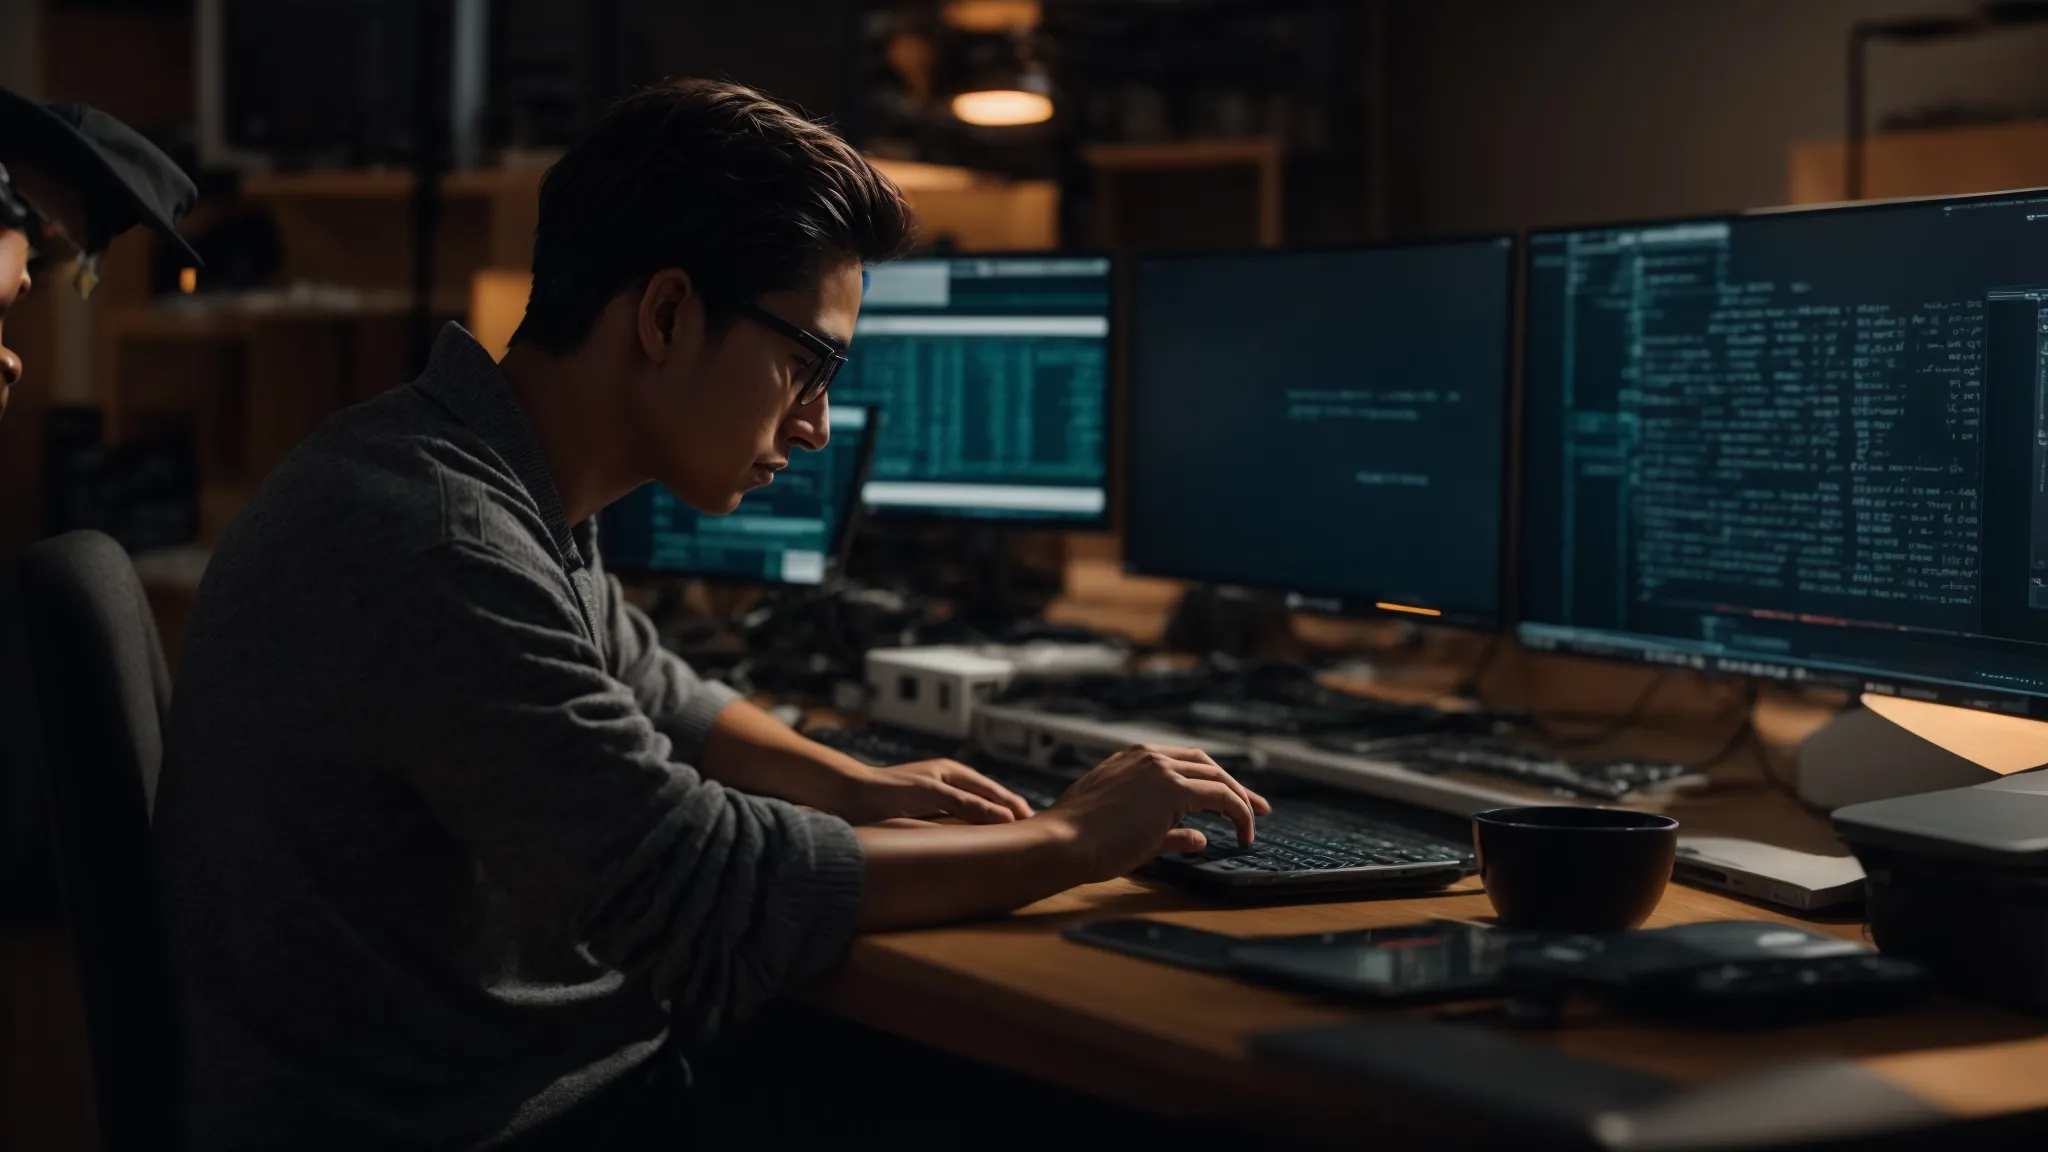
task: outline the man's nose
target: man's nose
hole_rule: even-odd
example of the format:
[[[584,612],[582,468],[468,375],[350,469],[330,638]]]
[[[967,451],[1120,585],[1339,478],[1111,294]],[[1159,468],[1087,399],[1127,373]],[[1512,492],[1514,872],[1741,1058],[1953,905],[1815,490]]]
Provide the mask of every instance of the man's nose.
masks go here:
[[[809,450],[818,451],[825,448],[830,439],[830,424],[829,398],[822,395],[811,404],[799,406],[792,414],[797,432],[795,439]]]

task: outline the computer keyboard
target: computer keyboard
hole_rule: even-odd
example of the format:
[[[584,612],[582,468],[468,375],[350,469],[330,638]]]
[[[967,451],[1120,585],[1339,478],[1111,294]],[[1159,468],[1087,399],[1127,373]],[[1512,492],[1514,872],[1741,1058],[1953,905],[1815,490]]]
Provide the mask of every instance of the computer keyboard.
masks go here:
[[[1448,709],[1371,698],[1323,686],[1309,665],[1282,662],[1241,666],[1147,671],[1018,682],[1003,698],[1004,703],[1024,703],[1046,712],[1103,720],[1155,721],[1191,731],[1262,735],[1337,733],[1390,737],[1422,733],[1500,733],[1522,721],[1519,713],[1482,709]]]
[[[1390,738],[1344,734],[1325,734],[1309,737],[1309,743],[1317,748],[1397,764],[1425,774],[1460,769],[1494,775],[1594,799],[1616,801],[1642,789],[1675,780],[1692,773],[1691,768],[1677,763],[1625,758],[1566,760],[1539,749],[1496,738],[1439,734]]]
[[[1210,843],[1203,853],[1189,855],[1217,863],[1226,870],[1252,869],[1274,872],[1355,867],[1402,866],[1423,863],[1470,863],[1473,854],[1469,844],[1457,842],[1390,820],[1317,802],[1278,800],[1273,813],[1256,821],[1254,846],[1247,850],[1238,843],[1234,824],[1212,813],[1200,813],[1182,823],[1202,830]]]
[[[1208,842],[1203,852],[1163,856],[1151,872],[1233,899],[1280,898],[1304,893],[1338,896],[1447,884],[1472,871],[1473,861],[1468,822],[1440,814],[1333,793],[1319,796],[1283,796],[1272,800],[1273,812],[1256,822],[1252,846],[1240,845],[1233,823],[1212,813],[1197,813],[1182,822],[1203,832]],[[959,754],[960,750],[918,736],[882,730],[834,727],[814,729],[805,734],[867,763],[885,765]],[[1024,798],[1035,810],[1052,806],[1072,782],[1070,777],[976,759],[975,767]]]
[[[1240,844],[1234,824],[1222,816],[1202,811],[1183,820],[1181,825],[1202,831],[1208,843],[1203,852],[1164,855],[1148,871],[1164,879],[1192,886],[1227,899],[1283,898],[1304,894],[1338,897],[1449,884],[1474,870],[1468,822],[1401,806],[1333,795],[1323,798],[1288,796],[1271,799],[1273,812],[1256,820],[1252,846]],[[1041,809],[1056,801],[1071,781],[1047,773],[1000,764],[980,764],[979,769]]]
[[[837,726],[821,726],[805,730],[804,735],[870,765],[887,766],[941,758],[968,759],[974,755],[973,750],[958,743],[923,734],[888,728],[856,728]],[[1212,759],[1227,771],[1240,775],[1256,770],[1250,755],[1212,754]],[[1075,765],[1080,769],[1094,765]]]

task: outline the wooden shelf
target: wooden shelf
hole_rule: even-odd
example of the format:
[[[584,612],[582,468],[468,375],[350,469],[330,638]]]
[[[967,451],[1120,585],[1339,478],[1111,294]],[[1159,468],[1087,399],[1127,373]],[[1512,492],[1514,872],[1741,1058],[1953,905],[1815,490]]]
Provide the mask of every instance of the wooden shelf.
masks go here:
[[[876,158],[875,166],[896,181],[918,215],[927,238],[947,238],[964,250],[1041,250],[1057,247],[1058,189],[1053,181],[1017,181],[967,168]],[[249,174],[242,180],[242,195],[269,205],[294,225],[305,212],[320,212],[330,223],[338,203],[405,208],[415,189],[415,175],[404,169]],[[487,211],[487,266],[524,269],[528,264],[543,169],[459,171],[447,174],[442,181],[443,196],[454,202],[475,202]]]
[[[1046,250],[1058,247],[1058,186],[1050,180],[1016,180],[968,168],[870,156],[870,162],[899,187],[917,215],[925,240],[947,239],[963,251]]]
[[[411,273],[413,173],[402,169],[249,174],[242,179],[242,198],[264,207],[278,229],[284,254],[280,278],[392,289],[408,285]],[[480,267],[528,267],[538,216],[541,169],[457,171],[443,177],[444,210],[439,220],[435,260],[438,291],[467,293],[470,274]]]
[[[994,175],[963,167],[918,161],[900,160],[881,157],[868,157],[870,163],[905,191],[953,191],[1002,185],[1009,182]]]
[[[1239,165],[1279,165],[1283,156],[1281,141],[1268,138],[1245,138],[1141,143],[1096,144],[1083,147],[1083,158],[1093,168],[1194,168]]]
[[[411,302],[407,293],[367,292],[362,302],[351,304],[288,301],[267,305],[212,305],[191,309],[153,304],[137,305],[107,310],[100,331],[109,340],[136,339],[247,339],[259,326],[270,323],[297,323],[387,318],[411,314]],[[466,297],[448,293],[436,293],[430,303],[436,316],[455,317],[465,315],[468,304]]]
[[[2023,123],[1881,134],[1864,142],[1863,193],[1871,199],[1980,193],[2048,185],[2048,123]],[[1845,187],[1846,144],[1840,140],[1794,144],[1788,156],[1787,202],[1795,205],[1841,201]]]
[[[1285,149],[1280,139],[1245,138],[1095,145],[1084,147],[1082,156],[1093,174],[1096,200],[1093,244],[1121,249],[1148,250],[1200,247],[1272,247],[1283,242]]]
[[[311,199],[375,199],[410,198],[415,188],[414,173],[404,169],[342,170],[281,173],[252,173],[242,178],[241,191],[244,196],[265,200]],[[476,170],[445,173],[440,184],[444,195],[454,197],[536,196],[544,171],[539,169],[519,170]]]

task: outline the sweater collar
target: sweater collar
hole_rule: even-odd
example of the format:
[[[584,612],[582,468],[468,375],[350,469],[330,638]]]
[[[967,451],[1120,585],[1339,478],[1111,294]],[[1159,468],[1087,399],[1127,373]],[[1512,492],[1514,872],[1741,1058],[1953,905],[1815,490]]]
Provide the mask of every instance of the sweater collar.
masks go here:
[[[459,324],[452,322],[444,327],[433,346],[427,366],[414,385],[450,411],[455,417],[484,440],[508,465],[537,506],[564,567],[573,573],[587,563],[579,534],[569,526],[557,487],[534,434],[507,381],[488,351]]]

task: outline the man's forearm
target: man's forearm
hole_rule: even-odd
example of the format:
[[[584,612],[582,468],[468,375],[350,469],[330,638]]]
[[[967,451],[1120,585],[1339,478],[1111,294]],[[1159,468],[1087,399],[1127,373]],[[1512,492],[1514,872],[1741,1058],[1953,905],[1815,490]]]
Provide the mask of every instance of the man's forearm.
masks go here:
[[[1056,816],[1042,816],[1006,824],[917,827],[865,827],[856,829],[865,857],[865,884],[860,926],[863,931],[920,926],[1009,911],[1089,880],[1089,861],[1078,845],[1074,829]]]
[[[751,703],[741,700],[724,707],[707,737],[697,767],[702,775],[738,790],[830,811],[840,811],[846,787],[861,767],[849,757],[811,741]]]

